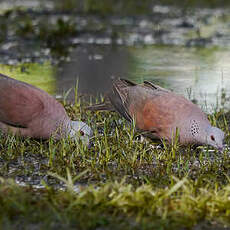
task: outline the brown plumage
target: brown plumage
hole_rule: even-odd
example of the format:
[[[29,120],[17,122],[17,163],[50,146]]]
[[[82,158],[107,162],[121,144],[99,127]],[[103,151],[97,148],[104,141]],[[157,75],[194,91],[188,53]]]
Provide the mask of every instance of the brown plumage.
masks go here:
[[[174,93],[159,86],[146,81],[142,84],[138,85],[127,80],[119,79],[115,81],[114,80],[112,90],[105,96],[105,102],[100,104],[89,107],[90,110],[101,110],[103,109],[114,110],[121,114],[125,118],[130,121],[134,119],[138,130],[149,137],[154,138],[165,139],[170,142],[175,135],[177,128],[179,131],[179,139],[180,143],[185,144],[193,143],[200,144],[208,144],[220,149],[223,148],[223,142],[224,134],[219,128],[212,127],[206,116],[197,105],[194,104],[182,96]]]
[[[75,136],[73,131],[79,131],[82,127],[83,122],[79,122],[77,127],[74,125],[67,115],[63,106],[51,96],[47,93],[31,85],[8,77],[4,75],[0,74],[0,129],[5,133],[11,132],[13,134],[18,134],[25,137],[39,138],[48,139],[52,134],[57,139],[71,135]],[[85,123],[84,128],[88,127]]]

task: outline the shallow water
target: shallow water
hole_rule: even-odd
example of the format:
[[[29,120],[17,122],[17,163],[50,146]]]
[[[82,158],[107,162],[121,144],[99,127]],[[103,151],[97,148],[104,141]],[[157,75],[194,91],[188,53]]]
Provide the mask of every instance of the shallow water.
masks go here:
[[[129,47],[115,47],[102,46],[98,47],[87,47],[73,51],[71,61],[62,65],[58,74],[57,83],[57,88],[58,92],[65,91],[74,86],[78,76],[79,80],[79,92],[86,94],[96,94],[105,92],[111,84],[110,79],[114,77],[126,78],[136,82],[140,82],[147,80],[167,88],[184,95],[188,98],[195,101],[203,107],[203,109],[210,112],[217,108],[221,108],[224,105],[226,109],[229,108],[228,100],[230,85],[230,53],[228,49],[218,48],[187,48],[179,46],[151,46]],[[222,96],[226,94],[225,98]]]
[[[136,60],[136,68],[131,73],[130,79],[131,78],[137,81],[137,79],[143,78],[143,80],[149,80],[158,83],[162,86],[169,88],[178,93],[184,94],[187,98],[195,100],[205,109],[211,110],[217,107],[220,108],[222,105],[229,106],[223,97],[223,93],[229,96],[230,80],[230,54],[229,49],[215,48],[186,48],[177,46],[179,47],[152,47],[131,49]]]

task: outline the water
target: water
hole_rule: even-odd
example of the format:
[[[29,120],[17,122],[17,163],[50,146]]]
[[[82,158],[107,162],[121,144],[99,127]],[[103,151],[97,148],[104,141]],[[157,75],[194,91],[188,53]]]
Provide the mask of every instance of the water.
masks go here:
[[[190,99],[196,100],[205,110],[211,111],[217,107],[219,108],[226,102],[222,97],[224,92],[229,96],[230,76],[229,64],[230,58],[230,54],[228,49],[206,48],[196,48],[174,47],[150,47],[146,48],[136,48],[131,50],[136,61],[136,66],[130,77],[136,81],[141,78],[147,80],[158,83],[162,86],[170,89],[185,96]],[[225,104],[226,107],[230,105]]]
[[[74,82],[79,78],[79,91],[84,94],[89,94],[94,95],[106,92],[110,86],[110,79],[114,77],[126,78],[135,82],[139,83],[147,80],[184,95],[188,98],[197,102],[206,112],[211,112],[217,108],[221,108],[224,103],[226,109],[229,105],[223,97],[223,93],[230,95],[230,81],[230,53],[228,49],[216,48],[189,48],[178,46],[150,46],[128,47],[115,47],[102,46],[98,47],[87,47],[73,51],[71,61],[67,63],[63,64],[57,78],[58,90],[60,94],[63,90],[65,91],[74,86]]]

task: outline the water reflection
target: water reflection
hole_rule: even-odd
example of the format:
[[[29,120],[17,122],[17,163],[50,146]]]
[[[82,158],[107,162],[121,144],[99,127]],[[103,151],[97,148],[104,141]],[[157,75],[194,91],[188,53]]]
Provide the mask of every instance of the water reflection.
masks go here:
[[[228,95],[230,86],[229,71],[230,55],[228,50],[212,48],[205,48],[199,49],[193,48],[171,47],[149,47],[147,48],[136,48],[131,50],[136,62],[136,67],[135,71],[131,73],[130,77],[136,81],[144,80],[149,80],[154,82],[158,82],[162,85],[175,91],[183,94],[191,99],[195,99],[207,110],[211,110],[221,103],[221,90],[225,90]]]
[[[60,95],[62,92],[74,87],[79,78],[79,89],[80,93],[90,95],[99,95],[105,93],[111,86],[111,79],[115,77],[128,77],[130,54],[126,47],[106,46],[86,46],[74,50],[68,63],[61,63],[57,77],[57,82]],[[73,99],[74,96],[73,91],[69,98]]]
[[[57,76],[57,86],[59,93],[66,91],[75,85],[77,77],[79,80],[79,89],[81,93],[95,95],[106,92],[111,85],[111,79],[113,76],[127,78],[136,82],[141,82],[145,79],[161,85],[182,94],[191,99],[195,99],[207,111],[213,110],[217,105],[220,106],[221,98],[221,90],[225,90],[228,96],[230,87],[229,71],[230,55],[229,50],[213,48],[193,48],[158,46],[136,47],[128,47],[92,46],[88,46],[74,50],[70,62],[62,64]]]

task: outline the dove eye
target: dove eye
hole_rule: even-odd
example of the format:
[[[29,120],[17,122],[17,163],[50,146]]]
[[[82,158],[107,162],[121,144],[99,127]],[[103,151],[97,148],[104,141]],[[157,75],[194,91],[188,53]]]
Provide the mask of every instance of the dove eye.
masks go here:
[[[211,140],[214,141],[215,141],[215,139],[213,135],[211,135]]]
[[[79,132],[81,136],[84,136],[84,133],[81,129]]]

